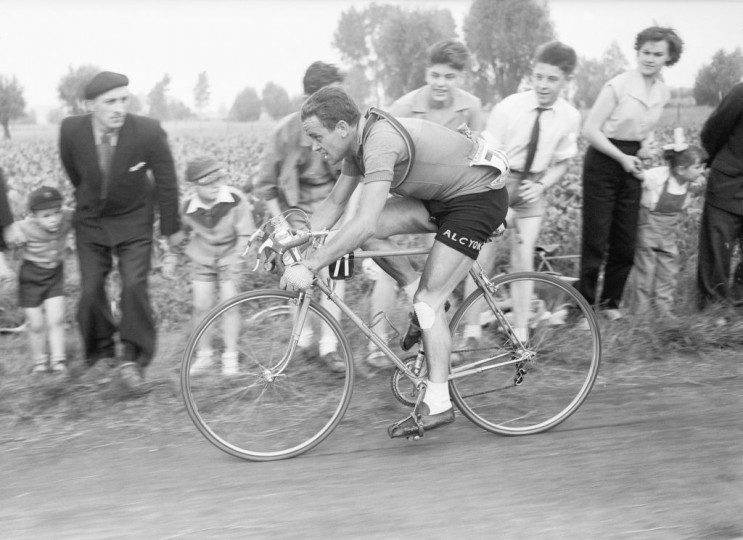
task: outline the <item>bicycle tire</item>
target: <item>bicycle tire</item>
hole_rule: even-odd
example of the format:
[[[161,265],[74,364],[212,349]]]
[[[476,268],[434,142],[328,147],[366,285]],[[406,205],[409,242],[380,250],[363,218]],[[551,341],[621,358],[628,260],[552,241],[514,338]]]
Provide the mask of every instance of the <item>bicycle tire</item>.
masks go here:
[[[311,300],[304,325],[321,326],[313,335],[321,336],[323,328],[336,337],[338,357],[343,361],[343,373],[331,372],[311,350],[297,347],[281,372],[276,372],[289,348],[299,294],[280,290],[266,289],[243,293],[218,305],[207,314],[190,336],[181,364],[181,387],[188,414],[198,430],[213,445],[232,456],[253,461],[270,461],[295,457],[315,447],[329,436],[343,418],[351,399],[354,376],[352,353],[338,321],[321,306]],[[231,317],[240,322],[238,342],[239,368],[238,373],[224,374],[219,365],[220,354],[225,348],[224,337],[217,331]],[[195,366],[201,347],[208,338],[212,351],[212,364]]]
[[[503,435],[526,435],[544,432],[558,425],[574,413],[587,398],[597,377],[601,359],[601,339],[597,320],[588,302],[569,284],[555,276],[533,272],[521,272],[501,276],[492,280],[493,292],[487,291],[510,324],[517,318],[509,292],[515,283],[532,285],[527,316],[522,316],[529,329],[527,347],[534,355],[520,364],[514,360],[521,352],[503,323],[499,323],[497,317],[483,317],[479,306],[486,306],[483,296],[486,292],[479,288],[466,299],[451,319],[450,326],[454,348],[452,356],[452,374],[449,384],[452,399],[463,415],[483,429]],[[470,312],[477,313],[483,333],[476,347],[469,346],[465,331]],[[471,362],[480,361],[481,372],[459,377]],[[493,313],[489,307],[485,313]],[[496,321],[486,323],[491,318]]]

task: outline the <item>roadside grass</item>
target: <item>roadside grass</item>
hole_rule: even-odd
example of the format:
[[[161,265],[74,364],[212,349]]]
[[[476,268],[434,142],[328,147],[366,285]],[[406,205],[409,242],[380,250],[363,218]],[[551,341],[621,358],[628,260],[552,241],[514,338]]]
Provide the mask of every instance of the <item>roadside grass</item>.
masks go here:
[[[153,302],[159,313],[159,348],[157,356],[148,372],[148,380],[153,390],[144,396],[132,397],[118,385],[115,378],[104,384],[84,384],[77,379],[65,376],[31,374],[25,333],[3,334],[0,339],[3,354],[0,363],[0,444],[27,442],[49,437],[58,439],[86,436],[98,437],[115,436],[115,428],[130,428],[145,433],[166,428],[184,432],[194,429],[187,418],[182,402],[179,379],[180,363],[190,329],[189,281],[176,279],[166,288],[159,288]],[[603,349],[602,379],[606,385],[631,374],[644,373],[644,368],[657,374],[660,367],[662,377],[693,363],[694,369],[724,375],[725,365],[743,347],[743,321],[733,309],[718,308],[700,314],[693,310],[686,311],[682,305],[677,319],[667,321],[654,319],[650,314],[626,317],[614,322],[600,319]],[[353,404],[354,416],[372,416],[381,410],[392,410],[396,403],[389,391],[390,369],[372,372],[360,365],[367,350],[365,338],[356,329],[348,334],[358,371]],[[368,314],[368,294],[371,284],[362,274],[349,283],[346,299],[362,315]],[[73,317],[68,317],[68,350],[71,357],[81,355]],[[399,330],[403,331],[407,320],[403,304],[391,318]],[[271,286],[276,277],[263,275],[251,285],[255,287]],[[153,279],[153,286],[163,279],[156,275]],[[346,322],[343,327],[350,330],[351,325]]]

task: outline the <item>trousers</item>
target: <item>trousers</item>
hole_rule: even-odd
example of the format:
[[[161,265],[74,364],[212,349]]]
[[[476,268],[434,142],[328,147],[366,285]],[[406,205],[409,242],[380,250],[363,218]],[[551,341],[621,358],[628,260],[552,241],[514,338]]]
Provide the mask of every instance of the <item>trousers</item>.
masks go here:
[[[637,233],[637,228],[641,194],[641,181],[625,171],[617,161],[590,146],[585,156],[583,170],[583,192],[581,256],[579,279],[576,286],[589,303],[595,305],[597,298],[597,288],[601,267],[605,260],[604,278],[599,305],[604,308],[615,309],[619,307],[626,281],[633,264]],[[624,154],[635,155],[640,147],[640,142],[611,140]]]
[[[112,358],[116,355],[114,335],[117,331],[124,350],[124,361],[133,361],[146,368],[155,354],[156,333],[154,315],[150,305],[148,278],[151,262],[152,237],[149,233],[111,246],[95,242],[78,233],[76,241],[80,266],[81,290],[77,316],[87,361],[91,364],[102,358]],[[105,287],[107,278],[112,268],[114,254],[118,255],[118,267],[121,279],[121,317],[118,327],[113,317]]]

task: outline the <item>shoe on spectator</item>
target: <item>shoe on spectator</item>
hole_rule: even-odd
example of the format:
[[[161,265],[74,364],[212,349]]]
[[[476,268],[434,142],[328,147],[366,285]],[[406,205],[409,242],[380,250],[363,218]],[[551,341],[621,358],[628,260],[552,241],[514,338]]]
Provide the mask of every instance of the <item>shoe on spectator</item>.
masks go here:
[[[336,373],[342,373],[346,371],[346,365],[345,363],[337,352],[338,351],[333,351],[320,357],[321,361],[332,371]]]
[[[49,372],[49,366],[48,361],[45,357],[44,359],[40,359],[35,362],[30,373],[34,374],[38,374],[45,373]]]
[[[614,321],[624,318],[622,313],[619,309],[613,308],[602,310],[603,315],[610,321]]]
[[[49,371],[56,374],[63,374],[68,372],[66,363],[64,359],[58,359],[50,361]]]
[[[141,366],[134,362],[124,362],[119,367],[118,373],[121,384],[124,388],[134,394],[138,393],[142,390],[144,381],[143,371]]]
[[[189,371],[191,375],[195,374],[202,373],[212,366],[213,362],[213,351],[210,350],[206,351],[207,350],[202,351],[197,351],[196,356],[190,367],[190,371]]]
[[[388,427],[388,433],[391,438],[409,437],[422,435],[421,429],[425,432],[453,422],[455,418],[453,406],[447,410],[433,415],[429,414],[429,408],[425,403],[421,403],[417,412],[413,412],[418,422],[410,414],[407,418]]]
[[[111,370],[117,361],[113,358],[107,357],[98,360],[91,364],[85,359],[74,360],[68,363],[68,372],[71,377],[79,379],[82,384],[104,384],[111,381]]]
[[[365,356],[364,360],[367,365],[376,369],[382,369],[386,368],[393,367],[393,363],[381,350],[375,350],[370,352]]]
[[[239,374],[239,357],[237,351],[233,352],[224,352],[221,357],[221,365],[222,363],[221,371],[223,375],[231,376]]]

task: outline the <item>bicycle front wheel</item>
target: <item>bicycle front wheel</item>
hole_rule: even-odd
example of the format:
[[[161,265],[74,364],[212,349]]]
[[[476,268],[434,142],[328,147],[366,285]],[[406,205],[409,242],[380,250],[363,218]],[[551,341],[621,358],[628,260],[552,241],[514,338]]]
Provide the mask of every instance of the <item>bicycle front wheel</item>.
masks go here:
[[[561,423],[577,410],[587,397],[597,377],[601,355],[600,335],[596,318],[589,304],[570,284],[552,275],[530,272],[503,275],[493,280],[493,292],[478,290],[468,297],[453,316],[450,325],[453,339],[452,372],[449,383],[453,401],[465,417],[483,429],[504,435],[525,435],[543,432]],[[495,311],[486,303],[485,293],[494,302]],[[518,344],[514,332],[523,340],[524,346]]]
[[[215,446],[233,456],[254,461],[268,461],[294,457],[311,449],[324,440],[340,422],[350,402],[354,375],[352,357],[347,341],[337,321],[320,305],[310,302],[305,317],[299,307],[299,294],[278,290],[259,290],[241,294],[212,309],[191,335],[184,354],[181,372],[181,385],[187,411],[199,431]],[[320,338],[337,342],[337,355],[341,362],[332,373],[319,359],[316,345]]]

